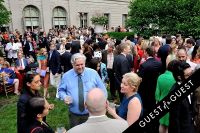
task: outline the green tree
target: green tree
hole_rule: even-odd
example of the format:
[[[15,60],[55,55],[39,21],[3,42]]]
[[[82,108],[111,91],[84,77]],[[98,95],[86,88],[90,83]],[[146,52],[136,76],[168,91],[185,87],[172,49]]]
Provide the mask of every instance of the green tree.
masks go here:
[[[172,34],[180,33],[186,36],[193,35],[191,36],[198,37],[200,34],[200,0],[132,0],[130,3],[129,7],[130,9],[129,13],[129,17],[126,24],[136,32],[146,35],[150,34],[151,35],[157,32],[161,33]]]
[[[0,27],[5,24],[8,24],[10,22],[10,18],[11,12],[7,10],[3,3],[4,1],[5,0],[0,0]]]

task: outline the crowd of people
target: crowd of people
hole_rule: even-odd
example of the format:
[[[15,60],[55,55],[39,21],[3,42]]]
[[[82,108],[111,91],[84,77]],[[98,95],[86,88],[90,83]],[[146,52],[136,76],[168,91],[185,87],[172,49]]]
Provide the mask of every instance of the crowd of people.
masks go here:
[[[122,40],[111,38],[106,33],[102,35],[94,33],[94,28],[78,28],[74,27],[65,29],[50,29],[48,34],[41,29],[27,30],[23,35],[16,29],[15,32],[0,32],[0,43],[3,48],[1,52],[0,63],[0,73],[4,74],[6,78],[6,84],[12,84],[14,87],[14,93],[19,96],[17,107],[17,129],[18,133],[35,133],[40,132],[49,133],[54,132],[46,120],[49,110],[54,109],[54,105],[47,102],[49,95],[48,88],[50,84],[56,88],[56,93],[55,98],[62,100],[69,106],[69,118],[70,128],[67,132],[71,133],[84,132],[112,132],[121,133],[140,118],[148,113],[156,103],[160,101],[171,91],[175,89],[195,71],[200,67],[200,40],[196,40],[192,38],[183,38],[179,33],[176,36],[168,35],[162,37],[154,36],[147,40],[140,36],[135,35],[126,37]],[[153,123],[145,133],[191,133],[200,132],[200,108],[199,103],[200,99],[199,95],[200,93],[199,88],[182,101],[167,114],[157,122]],[[38,92],[42,85],[44,92],[43,96]],[[108,99],[108,90],[111,96]],[[108,113],[112,119],[106,116]],[[2,56],[5,51],[5,57]],[[114,109],[112,106],[114,102]]]

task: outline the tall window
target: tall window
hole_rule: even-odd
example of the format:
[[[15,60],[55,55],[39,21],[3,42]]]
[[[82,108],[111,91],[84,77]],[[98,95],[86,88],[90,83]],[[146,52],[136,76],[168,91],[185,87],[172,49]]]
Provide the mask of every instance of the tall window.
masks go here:
[[[24,25],[25,29],[30,29],[32,30],[39,27],[40,24],[39,19],[40,14],[38,9],[34,6],[30,5],[31,6],[26,6],[23,11],[24,21]]]
[[[108,13],[104,13],[104,16],[108,18],[108,23],[109,24],[105,25],[106,29],[109,29],[110,18],[110,14]]]
[[[60,7],[55,7],[53,11],[53,26],[56,28],[65,28],[67,24],[66,10],[64,8]]]
[[[88,13],[80,13],[82,12],[79,13],[80,19],[80,27],[82,27],[83,28],[88,27]]]
[[[127,16],[127,14],[122,14],[122,26],[125,27],[125,23],[127,19],[128,14]]]

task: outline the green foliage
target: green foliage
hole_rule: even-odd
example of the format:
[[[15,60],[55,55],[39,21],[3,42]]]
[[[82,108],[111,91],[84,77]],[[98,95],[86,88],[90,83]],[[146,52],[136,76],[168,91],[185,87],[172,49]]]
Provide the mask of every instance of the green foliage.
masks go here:
[[[195,37],[200,34],[200,4],[200,0],[141,0],[134,0],[132,1],[131,1],[129,6],[130,10],[128,16],[129,14],[129,17],[126,24],[135,31],[140,34],[145,34],[145,32],[153,34],[158,33],[174,34],[179,33],[184,34],[182,35],[187,36],[191,35]],[[151,27],[149,26],[152,25]]]
[[[92,24],[98,25],[96,24],[103,25],[109,24],[108,23],[108,18],[105,16],[94,16],[91,18]]]
[[[16,133],[17,131],[17,105],[16,103],[18,99],[18,96],[14,95],[13,95],[9,93],[9,99],[6,99],[5,94],[1,94],[0,97],[0,121],[0,132],[3,133]],[[54,132],[58,126],[64,126],[67,130],[69,129],[68,112],[68,106],[62,101],[55,99],[56,88],[55,88],[51,86],[48,88],[50,95],[50,99],[47,99],[49,103],[53,103],[54,105],[54,109],[50,111],[47,117],[47,120],[48,124],[53,128]],[[40,94],[43,94],[42,88]]]
[[[118,39],[122,40],[123,39],[127,36],[134,36],[134,33],[132,32],[107,32],[109,33],[105,33],[107,34],[112,38]]]
[[[3,4],[4,0],[0,0],[0,26],[5,25],[3,24],[8,24],[10,22],[10,18],[11,12],[7,10],[5,6]]]
[[[0,124],[0,131],[3,133],[16,133],[16,129],[17,125],[16,120],[17,122],[16,117],[17,119],[16,112],[17,112],[16,107],[16,103],[12,104],[10,104],[4,105],[4,106],[0,108],[0,114],[1,112],[0,119],[1,119]]]

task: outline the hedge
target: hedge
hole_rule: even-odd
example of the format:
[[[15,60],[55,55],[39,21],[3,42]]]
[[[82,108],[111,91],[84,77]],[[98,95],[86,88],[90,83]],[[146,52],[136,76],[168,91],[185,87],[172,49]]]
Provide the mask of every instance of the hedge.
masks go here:
[[[104,34],[108,34],[109,36],[109,37],[122,40],[123,39],[127,36],[127,37],[130,36],[134,36],[135,33],[133,32],[109,32]]]

